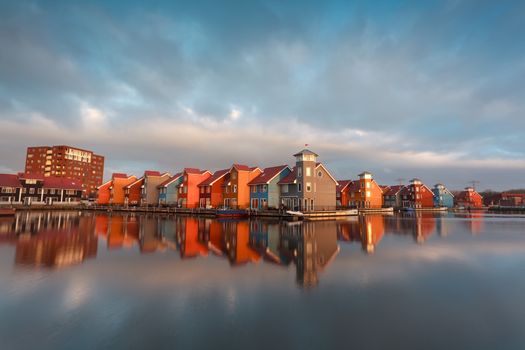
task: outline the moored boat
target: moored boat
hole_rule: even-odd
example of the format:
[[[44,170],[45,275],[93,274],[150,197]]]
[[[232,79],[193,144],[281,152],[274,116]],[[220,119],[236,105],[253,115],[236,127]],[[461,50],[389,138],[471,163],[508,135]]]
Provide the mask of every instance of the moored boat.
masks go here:
[[[246,217],[248,216],[248,212],[246,210],[238,209],[220,209],[216,211],[216,216],[219,217]]]

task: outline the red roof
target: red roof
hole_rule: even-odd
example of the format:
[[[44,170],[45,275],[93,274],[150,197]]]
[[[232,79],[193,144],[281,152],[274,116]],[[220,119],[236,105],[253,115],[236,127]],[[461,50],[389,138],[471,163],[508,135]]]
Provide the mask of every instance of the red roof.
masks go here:
[[[128,178],[127,174],[123,173],[113,173],[112,175],[112,179],[119,178]]]
[[[358,181],[352,181],[349,185],[348,190],[351,192],[358,192],[360,189],[360,182]]]
[[[80,181],[76,180],[59,177],[45,177],[44,180],[43,188],[61,189],[72,190],[82,190],[82,184]]]
[[[185,173],[192,174],[205,174],[203,173],[208,172],[208,170],[201,170],[197,168],[185,168],[184,171]]]
[[[0,186],[3,187],[21,187],[21,185],[19,181],[18,175],[12,174],[0,174]]]
[[[18,173],[18,177],[21,179],[29,179],[40,180],[44,180],[44,176],[42,174],[24,173]]]
[[[144,176],[159,176],[162,174],[158,171],[155,171],[147,170],[144,172]]]
[[[403,185],[396,185],[392,186],[389,186],[387,191],[386,191],[385,195],[390,196],[395,195],[404,187],[406,187]]]
[[[246,165],[238,164],[233,164],[232,167],[233,168],[237,169],[239,171],[250,171],[255,169],[254,167],[250,167]]]
[[[351,180],[338,180],[338,184],[336,188],[336,192],[338,193],[345,189],[345,188],[354,181]]]
[[[162,187],[166,187],[168,185],[173,181],[182,176],[182,173],[178,173],[173,176],[168,178],[167,180],[163,182],[159,185],[157,186],[158,188]]]
[[[284,178],[279,181],[278,184],[289,184],[294,183],[297,177],[297,170],[295,166],[292,171]]]
[[[225,175],[229,173],[230,169],[223,169],[221,170],[215,171],[212,176],[200,183],[198,186],[210,186],[218,180],[225,176]]]
[[[269,183],[274,177],[281,173],[284,169],[288,168],[288,166],[286,165],[281,165],[273,167],[265,168],[261,174],[248,183],[248,185],[252,185],[265,184]]]

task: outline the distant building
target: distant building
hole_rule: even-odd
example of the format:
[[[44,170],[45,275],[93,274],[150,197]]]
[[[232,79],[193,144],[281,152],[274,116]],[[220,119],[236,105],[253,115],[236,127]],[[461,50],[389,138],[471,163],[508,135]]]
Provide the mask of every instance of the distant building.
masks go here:
[[[467,187],[464,191],[460,192],[456,197],[456,206],[460,207],[469,208],[481,208],[483,205],[483,198],[475,189],[471,187]]]
[[[199,189],[199,208],[217,208],[223,205],[223,184],[225,181],[228,182],[230,177],[229,173],[230,169],[229,168],[216,171],[209,177],[198,185]]]
[[[183,181],[183,172],[174,175],[174,176],[170,177],[159,185],[157,186],[159,193],[159,205],[176,205],[178,202],[178,195],[179,187]]]
[[[353,182],[349,187],[349,196],[350,194],[349,202],[351,207],[360,208],[383,208],[383,189],[375,181],[372,174],[369,172],[364,172],[358,175],[359,179]]]
[[[398,208],[402,207],[401,191],[402,191],[405,186],[403,185],[392,185],[394,186],[389,186],[387,190],[383,192],[384,202],[384,206],[387,207]]]
[[[337,207],[341,207],[345,208],[350,206],[350,191],[349,193],[350,185],[354,182],[351,180],[338,180],[338,184],[336,188],[336,203]]]
[[[445,207],[450,208],[454,207],[454,196],[451,191],[450,191],[442,184],[436,184],[433,189],[432,191],[434,195],[434,206],[437,207]]]
[[[179,206],[186,208],[195,208],[199,207],[199,200],[200,190],[198,185],[207,179],[212,176],[211,172],[207,170],[203,170],[192,168],[185,168],[183,172],[183,178],[182,182],[179,186],[178,199]]]
[[[136,181],[138,179],[134,176],[129,176],[126,174],[118,173],[114,173],[111,180],[110,180],[98,187],[97,198],[97,204],[102,205],[124,205],[125,201],[125,187],[130,184]]]
[[[434,194],[430,188],[423,184],[421,180],[415,178],[410,181],[410,184],[402,189],[400,194],[402,202],[402,207],[407,208],[434,208]]]
[[[53,146],[28,147],[27,151],[25,167],[25,173],[37,174],[46,177],[60,177],[77,180],[83,184],[83,198],[91,197],[95,198],[97,194],[97,188],[103,183],[104,163],[104,157],[96,154],[91,151],[63,145]]]
[[[162,183],[169,179],[172,176],[168,173],[161,173],[157,171],[146,171],[144,174],[144,180],[141,191],[141,205],[158,205],[159,201],[159,195],[158,186]]]
[[[0,202],[6,203],[31,205],[34,204],[45,204],[50,205],[64,203],[76,203],[81,201],[83,190],[81,182],[75,180],[58,177],[45,177],[41,175],[29,174],[19,173],[21,174],[0,174]]]
[[[323,210],[335,210],[336,206],[336,188],[338,183],[322,163],[317,162],[317,154],[307,149],[305,149],[293,156],[296,158],[296,165],[289,175],[279,181],[281,197],[281,203],[288,208],[304,211]]]
[[[519,193],[503,192],[499,201],[499,206],[520,207],[525,206],[525,193]]]
[[[251,167],[239,164],[235,164],[230,168],[229,175],[229,180],[224,182],[222,186],[222,194],[224,203],[224,207],[235,209],[247,209],[250,205],[250,186],[247,184],[262,173],[261,169],[257,167]]]
[[[278,182],[287,176],[292,170],[286,165],[281,165],[279,166],[265,168],[261,174],[248,183],[250,190],[250,209],[254,210],[267,209],[269,208],[278,209],[280,204],[280,191]]]

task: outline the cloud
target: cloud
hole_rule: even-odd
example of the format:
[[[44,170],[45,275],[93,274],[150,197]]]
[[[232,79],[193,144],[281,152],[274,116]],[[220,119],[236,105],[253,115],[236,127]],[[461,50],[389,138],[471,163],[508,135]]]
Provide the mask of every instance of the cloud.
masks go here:
[[[51,2],[21,1],[0,4],[0,54],[0,157],[3,169],[20,169],[26,146],[49,143],[67,143],[93,149],[107,156],[107,169],[122,168],[139,173],[142,167],[173,168],[196,165],[208,168],[224,167],[235,161],[263,165],[286,162],[301,144],[310,143],[339,177],[351,177],[366,168],[373,171],[385,182],[392,182],[399,176],[427,178],[429,182],[447,180],[451,186],[462,187],[471,177],[482,181],[482,187],[517,187],[524,169],[525,141],[522,130],[525,126],[525,45],[511,39],[524,29],[525,6],[519,2],[453,1],[437,4],[414,2],[394,5],[361,1],[338,3],[261,1],[217,3],[213,1],[177,2],[155,2],[146,7],[139,2],[89,2]],[[506,179],[497,178],[498,172],[505,172]]]

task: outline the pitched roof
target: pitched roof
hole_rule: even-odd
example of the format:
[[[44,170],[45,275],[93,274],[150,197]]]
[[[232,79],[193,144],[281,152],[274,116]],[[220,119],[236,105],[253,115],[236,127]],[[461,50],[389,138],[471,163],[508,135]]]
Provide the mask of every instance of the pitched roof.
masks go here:
[[[389,186],[388,190],[384,194],[389,196],[394,195],[395,195],[405,187],[404,185],[392,185],[394,186]]]
[[[263,169],[262,173],[256,177],[250,182],[247,184],[250,185],[267,184],[283,171],[284,169],[289,168],[287,165],[280,165],[278,166],[270,167]]]
[[[353,180],[338,180],[338,186],[336,187],[336,191],[339,192],[343,191],[345,188],[353,182]]]
[[[316,163],[316,170],[318,167],[322,167],[326,172],[329,176],[336,184],[337,186],[338,182],[337,181],[328,170],[322,163]]]
[[[348,190],[351,192],[355,192],[360,190],[360,185],[359,181],[352,181],[349,185]]]
[[[61,189],[76,190],[82,190],[82,184],[80,181],[61,177],[45,177],[44,180],[43,188]]]
[[[21,187],[21,185],[19,181],[18,175],[14,174],[0,174],[0,186],[5,187]]]
[[[26,173],[18,173],[19,180],[20,179],[29,179],[40,180],[44,180],[44,176],[42,174]]]
[[[278,183],[279,185],[284,184],[291,184],[295,182],[297,178],[297,167],[293,167],[292,171],[284,178],[279,181]]]
[[[313,155],[317,157],[319,155],[313,152],[308,149],[306,149],[306,148],[301,151],[293,155],[295,157],[296,157],[300,155],[306,154],[311,155]]]
[[[230,169],[221,169],[223,170],[218,170],[213,173],[213,175],[208,178],[197,185],[199,186],[210,186],[214,184],[217,181],[229,173]]]
[[[176,180],[182,176],[182,173],[178,173],[171,177],[170,177],[159,185],[158,184],[157,188],[166,187]]]
[[[143,184],[144,180],[144,177],[141,177],[139,178],[135,181],[128,185],[123,188],[128,189],[135,186],[136,185],[142,182]]]
[[[159,171],[155,171],[147,170],[144,172],[144,176],[161,176],[161,173]]]
[[[185,173],[192,174],[202,174],[206,172],[208,170],[201,170],[197,168],[185,168],[184,171]]]
[[[250,171],[254,169],[246,165],[240,164],[233,164],[232,167],[239,171]]]
[[[123,173],[113,173],[112,175],[112,179],[119,178],[128,178],[127,174]]]

